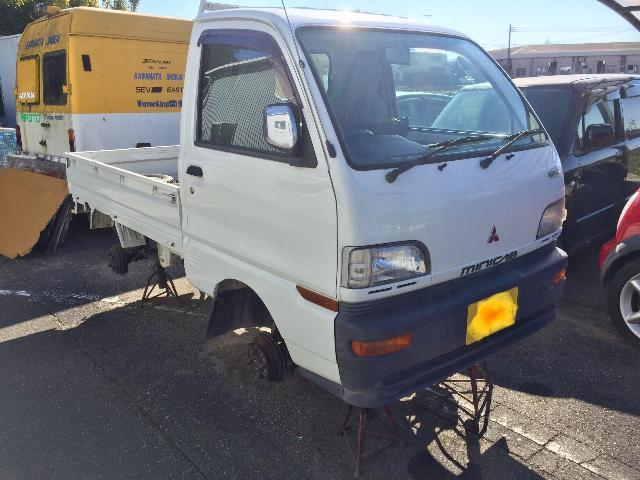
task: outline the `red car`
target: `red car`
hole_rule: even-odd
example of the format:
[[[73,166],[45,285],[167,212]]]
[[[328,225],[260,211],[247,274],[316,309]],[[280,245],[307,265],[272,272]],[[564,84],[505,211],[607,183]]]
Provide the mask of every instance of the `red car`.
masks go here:
[[[640,190],[630,198],[621,214],[618,224],[615,238],[611,240],[602,246],[599,257],[599,263],[602,281],[606,289],[608,311],[615,325],[618,329],[636,348],[640,349]]]

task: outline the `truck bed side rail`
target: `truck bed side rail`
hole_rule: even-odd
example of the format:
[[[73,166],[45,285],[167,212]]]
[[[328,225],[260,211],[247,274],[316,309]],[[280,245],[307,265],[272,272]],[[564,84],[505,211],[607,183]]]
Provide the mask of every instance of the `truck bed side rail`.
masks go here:
[[[106,152],[80,152],[67,154],[67,176],[70,192],[75,202],[89,205],[89,207],[109,216],[115,221],[171,249],[174,253],[181,255],[182,250],[181,215],[179,189],[177,183],[168,183],[164,175],[177,172],[178,147],[157,147],[153,148],[110,151],[108,155],[111,164],[104,163]],[[145,175],[131,171],[141,164],[146,166],[152,163],[158,171]],[[126,169],[113,165],[113,162],[130,169]]]

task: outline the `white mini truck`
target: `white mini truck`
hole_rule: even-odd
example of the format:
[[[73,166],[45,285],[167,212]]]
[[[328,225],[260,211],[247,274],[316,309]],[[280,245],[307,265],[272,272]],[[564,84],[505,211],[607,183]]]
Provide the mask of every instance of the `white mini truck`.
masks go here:
[[[208,333],[211,337],[244,327],[273,326],[276,339],[302,374],[356,407],[378,407],[436,382],[533,332],[552,320],[563,288],[567,256],[555,247],[564,216],[564,186],[558,154],[531,108],[501,68],[478,45],[459,33],[413,21],[369,14],[310,10],[258,9],[234,9],[201,14],[194,23],[184,91],[180,146],[68,154],[67,177],[74,201],[105,214],[115,221],[126,261],[156,249],[162,267],[181,256],[189,283],[214,298]],[[269,377],[282,375],[269,366]]]

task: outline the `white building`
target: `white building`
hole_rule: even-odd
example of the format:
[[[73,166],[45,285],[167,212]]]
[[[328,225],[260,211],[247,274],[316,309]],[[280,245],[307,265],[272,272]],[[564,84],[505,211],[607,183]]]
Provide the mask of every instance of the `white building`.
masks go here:
[[[511,76],[516,77],[522,77],[563,74],[598,73],[640,73],[640,42],[615,42],[613,43],[555,44],[531,45],[512,47],[511,52]],[[489,52],[508,72],[508,49],[502,49]]]

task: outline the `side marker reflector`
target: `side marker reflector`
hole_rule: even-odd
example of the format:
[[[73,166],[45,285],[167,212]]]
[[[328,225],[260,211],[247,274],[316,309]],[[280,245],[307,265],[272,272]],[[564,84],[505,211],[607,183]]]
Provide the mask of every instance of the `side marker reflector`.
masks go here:
[[[338,302],[336,299],[332,298],[298,285],[296,288],[302,298],[312,303],[329,310],[334,312],[338,312]]]
[[[553,280],[556,284],[560,283],[566,280],[566,269],[563,269],[555,274]]]

